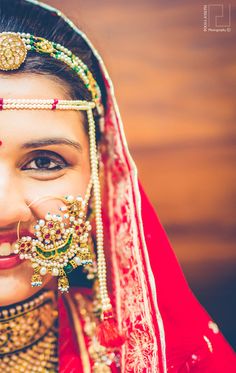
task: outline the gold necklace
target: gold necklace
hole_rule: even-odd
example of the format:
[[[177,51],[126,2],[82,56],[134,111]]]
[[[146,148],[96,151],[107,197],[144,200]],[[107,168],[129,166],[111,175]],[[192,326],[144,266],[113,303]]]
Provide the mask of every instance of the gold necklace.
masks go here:
[[[56,297],[54,291],[44,291],[24,302],[4,308],[0,308],[0,371],[7,373],[18,373],[22,372],[27,373],[37,372],[46,373],[54,373],[58,371],[57,334],[57,325],[58,313],[56,309]]]

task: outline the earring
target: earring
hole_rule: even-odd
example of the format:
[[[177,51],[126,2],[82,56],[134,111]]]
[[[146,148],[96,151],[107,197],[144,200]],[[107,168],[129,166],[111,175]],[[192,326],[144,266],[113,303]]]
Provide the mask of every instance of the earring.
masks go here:
[[[34,237],[26,236],[20,238],[19,232],[20,230],[20,221],[17,230],[18,234],[18,240],[14,251],[22,260],[26,259],[30,260],[34,271],[31,282],[31,286],[41,286],[43,277],[48,273],[54,276],[58,277],[58,289],[62,292],[67,292],[69,288],[69,281],[66,275],[79,266],[84,266],[93,263],[91,253],[89,247],[89,239],[91,226],[88,220],[86,220],[87,208],[91,187],[90,183],[84,200],[80,197],[75,198],[71,196],[67,196],[63,198],[57,198],[64,202],[64,206],[60,208],[64,215],[47,213],[44,219],[40,219],[34,227]],[[29,206],[36,202],[34,201]]]

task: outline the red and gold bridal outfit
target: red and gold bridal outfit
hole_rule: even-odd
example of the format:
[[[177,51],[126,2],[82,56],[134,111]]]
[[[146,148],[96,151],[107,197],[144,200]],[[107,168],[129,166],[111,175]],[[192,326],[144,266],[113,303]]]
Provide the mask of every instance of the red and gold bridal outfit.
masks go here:
[[[41,6],[62,18],[86,41],[98,61],[103,75],[108,97],[101,150],[100,168],[103,172],[103,220],[105,231],[105,251],[108,268],[108,284],[119,328],[125,333],[126,339],[120,350],[115,352],[106,350],[99,346],[94,338],[95,320],[93,318],[91,292],[87,289],[80,289],[79,281],[70,294],[59,299],[59,372],[64,373],[88,372],[159,373],[234,373],[236,369],[236,362],[234,353],[221,334],[216,325],[194,297],[187,284],[164,231],[151,205],[138,182],[137,171],[128,150],[118,109],[115,99],[112,84],[101,58],[83,33],[55,9],[33,0],[28,1],[36,6]]]

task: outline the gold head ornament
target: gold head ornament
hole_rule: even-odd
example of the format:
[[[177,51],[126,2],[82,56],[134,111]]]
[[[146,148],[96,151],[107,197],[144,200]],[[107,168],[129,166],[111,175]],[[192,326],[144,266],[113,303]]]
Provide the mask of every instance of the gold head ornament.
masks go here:
[[[27,53],[27,49],[24,43],[20,37],[16,34],[8,33],[1,33],[0,36],[0,70],[6,71],[11,70],[15,70],[19,68],[25,60]]]
[[[0,70],[5,71],[10,71],[19,69],[26,59],[29,52],[33,52],[51,56],[53,58],[60,61],[68,66],[78,76],[90,93],[93,101],[95,103],[99,113],[102,114],[103,110],[101,98],[101,91],[92,73],[84,62],[70,50],[58,43],[27,33],[4,32],[0,34]]]

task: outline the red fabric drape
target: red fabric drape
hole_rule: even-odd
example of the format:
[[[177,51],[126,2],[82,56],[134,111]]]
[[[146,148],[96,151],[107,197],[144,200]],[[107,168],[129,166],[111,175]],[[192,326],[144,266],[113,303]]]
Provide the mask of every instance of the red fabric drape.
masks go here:
[[[63,301],[62,297],[60,297],[58,302],[59,312],[59,373],[76,373],[83,372],[83,370],[81,362],[80,355],[77,345],[76,339],[74,334],[73,325],[69,315],[68,311],[64,302]]]
[[[220,332],[215,334],[209,326],[211,319],[207,313],[195,298],[188,285],[163,228],[154,210],[144,192],[141,186],[140,187],[142,202],[142,216],[146,241],[148,249],[151,265],[155,279],[156,284],[158,305],[160,310],[164,325],[166,341],[166,346],[167,364],[168,372],[175,373],[184,373],[188,372],[195,373],[236,373],[236,360],[234,352]]]

